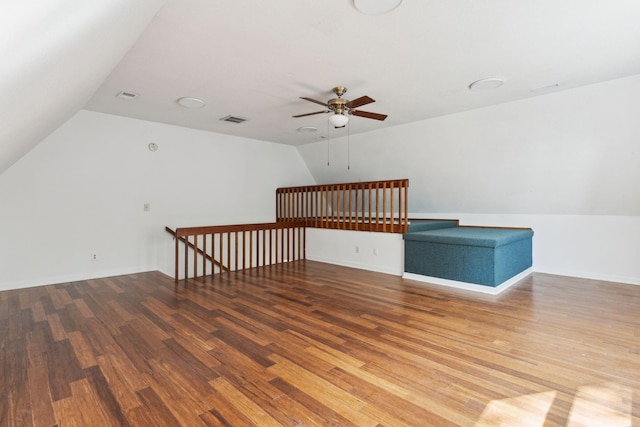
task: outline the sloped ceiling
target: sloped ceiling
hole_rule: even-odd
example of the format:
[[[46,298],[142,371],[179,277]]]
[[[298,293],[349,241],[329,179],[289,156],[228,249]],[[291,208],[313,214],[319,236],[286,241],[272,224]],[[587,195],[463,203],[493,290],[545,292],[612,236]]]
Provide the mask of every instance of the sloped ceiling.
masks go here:
[[[134,43],[164,2],[160,0],[131,1],[127,0],[50,0],[45,2],[33,0],[0,2],[0,57],[2,61],[0,68],[0,174],[85,105],[90,98]]]
[[[299,99],[303,96],[323,101],[334,97],[330,90],[339,84],[348,87],[347,99],[368,95],[377,101],[360,109],[390,115],[384,122],[352,116],[350,132],[355,134],[538,95],[534,90],[558,84],[558,91],[640,73],[640,0],[587,1],[583,0],[407,0],[385,15],[367,15],[357,11],[352,0],[241,0],[169,0],[135,45],[88,103],[87,109],[297,146],[312,142],[327,133],[327,114],[296,118],[290,116],[323,110],[322,106]],[[496,91],[472,92],[467,87],[475,80],[495,76],[505,78],[505,84]],[[205,108],[188,110],[175,103],[179,97],[195,97],[207,102]],[[141,94],[135,101],[125,101],[114,96],[123,89]],[[229,114],[250,119],[241,125],[219,121]],[[315,133],[297,133],[301,126],[318,127]]]
[[[640,3],[636,0],[585,1],[581,0],[449,0],[405,0],[398,8],[384,15],[366,15],[357,11],[352,0],[279,0],[273,3],[261,0],[168,0],[162,9],[163,0],[93,0],[54,0],[46,2],[5,2],[0,6],[3,66],[0,70],[0,112],[3,122],[0,132],[0,173],[80,108],[291,145],[314,143],[328,133],[326,114],[295,119],[293,115],[322,110],[318,105],[300,99],[301,95],[323,101],[332,97],[330,89],[337,85],[347,86],[349,100],[367,94],[377,101],[360,109],[390,115],[385,122],[352,117],[349,132],[356,134],[539,95],[537,89],[555,85],[562,90],[640,73]],[[502,77],[506,84],[494,91],[470,92],[469,83],[487,77]],[[185,109],[175,102],[179,97],[197,97],[207,102],[202,109]],[[123,89],[141,94],[134,100],[124,100],[114,96]],[[218,120],[230,114],[249,119],[240,125]],[[315,126],[318,132],[300,133],[298,127]]]

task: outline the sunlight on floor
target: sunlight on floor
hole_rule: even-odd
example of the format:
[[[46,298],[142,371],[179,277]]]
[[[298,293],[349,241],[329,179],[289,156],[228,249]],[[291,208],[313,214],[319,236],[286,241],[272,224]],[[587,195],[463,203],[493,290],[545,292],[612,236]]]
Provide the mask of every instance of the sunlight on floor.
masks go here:
[[[602,385],[592,386],[584,386],[579,389],[574,399],[569,420],[567,426],[574,427],[591,425],[596,426],[609,426],[613,427],[622,426],[631,426],[631,420],[632,390],[615,383],[607,383]]]
[[[477,423],[474,425],[477,427],[494,426],[507,426],[538,427],[543,426],[548,412],[556,396],[556,391],[551,391],[542,393],[526,395],[517,397],[493,401],[486,407]]]
[[[583,386],[577,390],[573,400],[570,412],[567,417],[567,427],[599,426],[616,427],[631,426],[632,390],[617,383],[606,383],[598,385]],[[544,426],[548,413],[552,406],[557,394],[556,391],[545,392],[492,401],[484,410],[475,427],[499,426],[538,427]]]

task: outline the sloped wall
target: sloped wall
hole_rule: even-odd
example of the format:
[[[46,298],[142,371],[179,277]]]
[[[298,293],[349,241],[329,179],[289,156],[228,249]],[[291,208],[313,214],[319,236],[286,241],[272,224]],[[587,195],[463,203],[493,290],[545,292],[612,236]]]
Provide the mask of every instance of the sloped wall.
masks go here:
[[[534,267],[537,271],[640,283],[640,190],[640,75],[627,78],[391,128],[350,137],[350,154],[345,137],[331,141],[330,167],[327,167],[327,142],[321,142],[298,147],[317,183],[328,183],[403,178],[410,179],[409,210],[413,217],[459,218],[468,225],[502,225],[534,228]],[[349,153],[351,168],[346,170]],[[358,118],[353,118],[352,126],[356,127]]]
[[[49,0],[45,2],[25,1],[0,2],[0,55],[3,64],[0,68],[0,116],[2,120],[0,132],[0,174],[7,169],[58,127],[74,115],[87,101],[135,42],[141,33],[166,0],[131,1],[127,0]]]
[[[3,231],[0,240],[0,290],[158,269],[173,275],[173,260],[164,250],[173,243],[163,227],[274,221],[275,217],[275,189],[280,186],[307,185],[315,183],[295,148],[282,145],[102,114],[83,110],[76,115],[0,176],[0,223]],[[148,148],[151,141],[160,147],[153,153]],[[97,262],[90,259],[93,253],[98,256]],[[144,204],[149,204],[150,211],[144,212]]]

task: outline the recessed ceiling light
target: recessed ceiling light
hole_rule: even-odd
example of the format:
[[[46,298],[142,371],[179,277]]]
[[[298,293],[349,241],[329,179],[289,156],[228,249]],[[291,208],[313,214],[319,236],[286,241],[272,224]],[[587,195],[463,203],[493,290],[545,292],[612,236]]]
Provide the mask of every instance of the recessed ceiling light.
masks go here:
[[[397,7],[401,4],[402,0],[354,0],[354,5],[357,10],[362,13],[372,15],[376,15],[385,13],[389,12]]]
[[[310,133],[315,132],[319,129],[318,128],[311,126],[304,126],[297,129],[297,131],[301,133]]]
[[[504,84],[504,79],[495,77],[493,78],[487,78],[475,81],[469,85],[469,89],[473,91],[489,90],[498,88]]]
[[[186,108],[197,109],[197,108],[201,108],[205,106],[205,102],[200,99],[191,97],[182,97],[177,100],[178,104]]]

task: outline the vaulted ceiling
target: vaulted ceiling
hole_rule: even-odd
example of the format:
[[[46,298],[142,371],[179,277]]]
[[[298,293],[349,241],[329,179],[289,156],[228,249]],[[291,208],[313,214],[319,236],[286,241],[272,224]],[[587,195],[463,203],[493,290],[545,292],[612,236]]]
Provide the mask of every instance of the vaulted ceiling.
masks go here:
[[[279,0],[273,3],[260,0],[184,0],[106,1],[55,0],[49,10],[32,1],[0,6],[1,31],[7,33],[0,83],[3,95],[0,105],[4,129],[0,131],[0,173],[80,108],[285,144],[300,145],[316,141],[327,134],[327,114],[295,118],[291,116],[324,109],[299,97],[307,97],[322,101],[332,98],[331,88],[340,84],[348,88],[347,99],[368,95],[377,101],[359,109],[390,115],[384,122],[351,116],[350,133],[359,133],[571,88],[640,73],[640,3],[636,0],[448,0],[406,0],[388,14],[366,15],[356,9],[352,0]],[[495,90],[469,91],[470,82],[489,77],[500,77],[505,83]],[[202,108],[188,109],[176,103],[180,97],[196,97],[206,102]],[[219,120],[230,114],[248,119],[239,125]],[[139,94],[134,100],[115,96],[123,90]],[[296,130],[304,125],[318,128],[318,132],[302,133]]]

